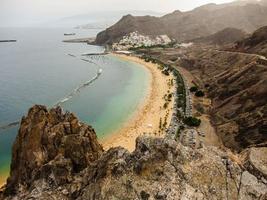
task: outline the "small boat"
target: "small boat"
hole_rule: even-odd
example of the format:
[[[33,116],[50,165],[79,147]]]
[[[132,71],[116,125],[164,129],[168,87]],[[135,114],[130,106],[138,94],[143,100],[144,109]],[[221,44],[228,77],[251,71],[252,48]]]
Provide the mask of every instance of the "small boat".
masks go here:
[[[1,44],[3,42],[17,42],[17,40],[0,40]]]
[[[109,53],[104,52],[102,53],[83,53],[82,56],[97,56],[102,55],[106,55]]]
[[[77,35],[75,33],[64,33],[64,36],[68,36]]]
[[[103,70],[101,69],[99,69],[97,73],[99,76],[101,74]]]

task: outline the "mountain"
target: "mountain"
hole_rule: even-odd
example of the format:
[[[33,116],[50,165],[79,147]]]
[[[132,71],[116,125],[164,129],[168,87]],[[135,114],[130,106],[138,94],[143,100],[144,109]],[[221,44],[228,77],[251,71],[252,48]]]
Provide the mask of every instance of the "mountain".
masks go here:
[[[166,34],[171,38],[175,39],[179,42],[187,40],[191,40],[195,38],[208,36],[226,28],[231,27],[243,30],[246,32],[250,33],[267,24],[267,7],[260,1],[241,1],[225,4],[218,5],[214,4],[210,4],[199,7],[191,11],[186,12],[176,11],[161,17],[151,17],[147,16],[141,17],[135,17],[131,15],[124,16],[120,21],[98,34],[95,42],[98,44],[110,44],[118,41],[121,37],[130,33],[130,32],[137,31],[142,34],[147,35],[154,36],[162,34]]]
[[[244,39],[247,35],[245,32],[239,29],[231,28],[227,28],[213,34],[205,37],[204,37],[193,39],[192,42],[197,43],[201,43],[217,45],[221,45],[230,44],[236,42],[236,41]]]
[[[132,15],[139,16],[147,15],[156,16],[161,16],[165,14],[157,12],[152,11],[132,10],[122,10],[120,11],[93,11],[89,13],[77,15],[72,16],[63,18],[55,21],[51,21],[41,25],[44,25],[42,26],[57,27],[67,27],[72,28],[72,27],[88,29],[104,29],[116,23],[121,17],[122,16],[131,13]]]
[[[264,182],[266,175],[263,168],[266,161],[266,148],[252,148],[242,154],[244,162],[239,160],[236,156],[223,152],[215,147],[206,147],[199,149],[191,149],[172,139],[141,136],[136,141],[136,149],[132,153],[120,147],[112,148],[104,152],[96,139],[95,131],[89,126],[78,121],[74,114],[64,112],[59,108],[49,110],[43,106],[33,106],[27,116],[22,118],[20,129],[13,147],[11,174],[6,186],[3,187],[0,193],[0,198],[5,200],[18,199],[24,200],[29,199],[98,200],[122,199],[126,200],[139,199],[144,200],[155,199],[160,200],[183,199],[243,199],[249,200],[266,198],[267,186]]]
[[[242,52],[258,54],[267,57],[267,26],[266,26],[264,27],[263,27],[254,32],[251,36],[243,40],[238,41],[235,46],[233,50],[239,51]]]

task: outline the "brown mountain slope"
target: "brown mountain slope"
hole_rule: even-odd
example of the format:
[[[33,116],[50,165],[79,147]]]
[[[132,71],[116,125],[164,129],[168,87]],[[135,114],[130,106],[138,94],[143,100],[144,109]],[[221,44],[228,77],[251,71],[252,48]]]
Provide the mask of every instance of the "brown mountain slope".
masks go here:
[[[196,51],[194,50],[188,54],[189,57],[184,60],[180,64],[186,67],[197,79],[200,84],[208,84],[211,86],[206,90],[213,102],[213,109],[211,112],[212,120],[216,127],[217,133],[221,138],[224,143],[224,145],[232,149],[239,151],[251,145],[263,144],[267,142],[267,71],[266,64],[258,56],[234,53],[230,53],[222,51]],[[186,63],[192,63],[188,65],[183,65]]]
[[[211,116],[212,121],[217,131],[225,146],[237,151],[241,151],[249,146],[260,145],[267,145],[267,61],[258,55],[245,53],[221,51],[213,49],[209,46],[202,45],[198,45],[187,48],[168,48],[160,49],[138,50],[141,52],[152,56],[165,62],[169,62],[174,66],[180,66],[191,72],[195,78],[195,82],[203,90],[212,101],[212,105],[213,109],[208,112]]]
[[[247,34],[243,31],[239,29],[231,28],[227,28],[206,37],[197,38],[192,40],[192,42],[197,43],[202,43],[216,45],[223,45],[232,43],[245,38]]]
[[[163,23],[159,21],[157,17],[146,16],[144,17],[135,17],[131,15],[125,15],[119,22],[102,32],[97,35],[96,42],[98,44],[103,44],[105,43],[110,44],[114,42],[116,42],[121,38],[126,35],[137,30],[140,34],[154,35],[154,33],[164,34],[164,28],[163,30],[164,25]]]
[[[235,48],[232,50],[234,50],[242,52],[252,53],[262,55],[266,57],[267,57],[267,26],[263,27],[254,32],[251,36],[243,40],[241,40],[237,42]]]
[[[267,7],[260,4],[256,1],[253,1],[253,3],[243,4],[232,3],[220,5],[210,4],[200,7],[188,12],[183,12],[177,11],[159,18],[147,16],[143,17],[134,17],[129,15],[124,17],[117,23],[104,31],[103,31],[98,34],[95,42],[98,44],[110,44],[115,41],[118,41],[121,37],[134,31],[138,31],[143,34],[153,36],[162,34],[166,34],[170,37],[175,39],[180,42],[181,41],[190,40],[195,38],[208,36],[228,27],[234,27],[245,31],[249,33],[267,24]]]

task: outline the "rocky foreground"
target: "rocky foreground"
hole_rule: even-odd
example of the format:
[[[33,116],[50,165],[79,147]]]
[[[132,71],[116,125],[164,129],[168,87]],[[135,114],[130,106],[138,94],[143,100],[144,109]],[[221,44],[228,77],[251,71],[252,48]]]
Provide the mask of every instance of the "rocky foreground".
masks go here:
[[[22,119],[19,132],[13,147],[11,173],[6,185],[0,195],[0,199],[112,199],[199,199],[267,199],[267,187],[266,158],[261,154],[266,155],[266,148],[249,148],[238,157],[226,153],[214,147],[206,147],[196,150],[184,146],[171,139],[163,139],[147,137],[137,138],[135,151],[131,153],[125,149],[118,147],[104,152],[97,140],[95,132],[93,128],[81,122],[71,113],[65,113],[59,108],[49,110],[43,106],[35,106],[29,110],[28,115]]]

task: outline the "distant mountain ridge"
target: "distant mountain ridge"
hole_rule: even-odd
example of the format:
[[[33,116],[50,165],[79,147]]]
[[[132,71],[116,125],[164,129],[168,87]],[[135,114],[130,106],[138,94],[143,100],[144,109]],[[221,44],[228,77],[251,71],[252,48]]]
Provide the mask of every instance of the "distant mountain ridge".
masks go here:
[[[263,26],[267,25],[267,8],[266,0],[262,1],[239,1],[231,3],[217,5],[215,4],[208,4],[187,12],[175,11],[174,12],[161,17],[150,17],[152,16],[137,17],[130,15],[126,15],[114,25],[103,31],[98,34],[95,43],[101,45],[106,44],[110,44],[119,40],[123,36],[137,30],[141,34],[153,36],[165,34],[179,42],[207,36],[215,33],[228,27],[233,27],[244,31],[250,33]]]
[[[87,29],[102,29],[102,30],[114,24],[124,15],[131,14],[137,16],[149,15],[154,16],[161,16],[165,13],[161,13],[147,10],[141,11],[143,10],[122,10],[120,11],[94,11],[89,13],[71,16],[67,17],[54,21],[49,22],[45,24],[44,25],[44,26],[59,27],[68,27],[70,28],[75,27]]]

